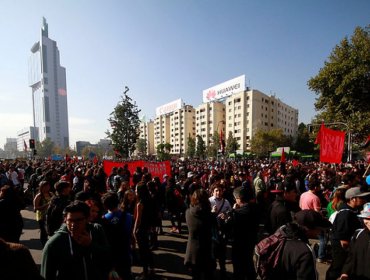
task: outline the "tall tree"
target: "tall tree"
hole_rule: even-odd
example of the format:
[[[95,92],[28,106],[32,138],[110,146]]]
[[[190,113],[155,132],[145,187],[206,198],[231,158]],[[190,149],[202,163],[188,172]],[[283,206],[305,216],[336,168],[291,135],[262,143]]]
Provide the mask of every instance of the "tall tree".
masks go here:
[[[136,149],[139,156],[145,156],[147,153],[147,143],[146,139],[140,138],[141,139],[137,139],[136,145]]]
[[[157,145],[157,159],[160,161],[166,160],[170,159],[170,151],[173,145],[172,145],[169,143],[162,143]]]
[[[139,115],[140,111],[137,106],[133,101],[127,94],[130,88],[126,87],[121,97],[121,101],[117,104],[113,112],[109,115],[111,116],[108,120],[111,126],[112,132],[108,130],[106,133],[108,138],[110,138],[115,151],[119,153],[124,157],[129,157],[135,149],[135,145],[140,133],[139,129],[140,123]]]
[[[370,24],[364,28],[357,27],[354,32],[350,40],[346,37],[334,48],[324,66],[315,77],[312,77],[308,82],[308,87],[318,95],[316,100],[315,107],[319,114],[318,119],[322,119],[326,122],[343,122],[347,124],[355,137],[354,140],[358,142],[363,141],[370,132],[370,31]]]
[[[186,155],[187,157],[192,159],[193,158],[194,158],[196,150],[196,146],[195,139],[191,137],[190,133],[188,137],[188,142]]]
[[[299,152],[308,153],[313,153],[314,149],[313,139],[310,139],[310,135],[307,127],[304,123],[300,123],[298,127],[298,132],[296,140],[294,145],[294,149]]]
[[[55,146],[54,142],[49,138],[46,138],[41,142],[36,141],[36,147],[37,155],[42,158],[45,158],[51,156],[53,152],[53,150]]]
[[[290,139],[286,136],[284,135],[282,130],[280,129],[274,129],[269,131],[265,131],[261,129],[259,129],[253,137],[251,141],[251,151],[255,154],[260,157],[264,156],[268,156],[268,153],[272,151],[276,150],[276,148],[285,146],[289,146],[290,142]]]
[[[210,157],[217,158],[217,154],[219,151],[221,146],[220,145],[220,137],[219,133],[215,130],[213,135],[211,138],[211,142],[207,147],[207,156]]]
[[[205,143],[203,139],[200,135],[197,135],[196,138],[196,153],[195,153],[198,158],[204,159],[206,154],[206,148]]]
[[[227,155],[229,155],[236,152],[239,148],[240,146],[236,138],[234,137],[233,136],[232,132],[230,131],[227,139],[226,144],[225,150]]]

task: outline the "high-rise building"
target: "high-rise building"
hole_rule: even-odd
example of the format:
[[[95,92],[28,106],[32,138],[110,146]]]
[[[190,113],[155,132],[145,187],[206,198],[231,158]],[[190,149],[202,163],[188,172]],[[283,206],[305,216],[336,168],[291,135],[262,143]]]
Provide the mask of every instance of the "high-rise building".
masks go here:
[[[31,49],[31,55],[29,61],[29,85],[32,89],[33,113],[33,126],[38,128],[38,140],[41,142],[48,138],[56,145],[65,148],[69,146],[68,112],[67,101],[66,72],[65,68],[60,65],[60,57],[58,48],[56,42],[48,37],[48,25],[44,17],[40,35],[40,40],[33,45]]]

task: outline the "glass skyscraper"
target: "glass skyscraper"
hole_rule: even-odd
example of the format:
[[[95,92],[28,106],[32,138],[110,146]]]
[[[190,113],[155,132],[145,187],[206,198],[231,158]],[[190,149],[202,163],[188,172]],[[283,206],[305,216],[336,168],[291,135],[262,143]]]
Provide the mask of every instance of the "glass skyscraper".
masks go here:
[[[38,138],[37,140],[41,142],[48,138],[61,148],[69,147],[68,111],[67,102],[66,69],[60,65],[60,59],[59,52],[56,41],[51,40],[48,36],[48,25],[44,17],[41,30],[40,40],[33,45],[31,49],[31,55],[29,59],[29,85],[32,89],[33,111],[33,126],[38,128]]]

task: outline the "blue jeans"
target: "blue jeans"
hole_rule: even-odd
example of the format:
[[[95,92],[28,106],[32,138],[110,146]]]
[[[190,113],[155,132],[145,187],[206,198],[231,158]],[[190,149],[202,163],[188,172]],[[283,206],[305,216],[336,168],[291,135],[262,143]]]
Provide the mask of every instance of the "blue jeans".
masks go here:
[[[318,236],[319,242],[318,256],[316,256],[320,259],[325,259],[326,257],[326,244],[327,242],[326,237],[326,233],[323,229]]]

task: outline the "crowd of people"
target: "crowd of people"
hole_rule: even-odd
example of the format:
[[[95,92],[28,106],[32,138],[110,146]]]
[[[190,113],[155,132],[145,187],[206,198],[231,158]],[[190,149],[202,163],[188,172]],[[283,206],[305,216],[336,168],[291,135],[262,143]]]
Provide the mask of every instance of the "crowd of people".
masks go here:
[[[369,187],[366,182],[366,163],[360,161],[336,165],[313,162],[306,163],[252,160],[228,161],[185,160],[171,162],[171,174],[164,174],[160,177],[153,177],[146,168],[138,167],[131,173],[126,163],[106,174],[101,163],[86,161],[67,162],[37,161],[5,161],[0,164],[0,255],[5,254],[11,244],[19,243],[23,225],[21,211],[27,204],[32,203],[40,230],[40,241],[43,247],[41,270],[36,276],[32,263],[27,262],[32,279],[132,279],[131,266],[136,253],[143,271],[136,279],[152,279],[155,272],[153,251],[158,247],[158,235],[165,233],[162,224],[164,217],[169,219],[171,227],[168,233],[178,235],[188,233],[184,264],[194,279],[213,279],[216,272],[220,279],[227,279],[229,274],[226,268],[227,244],[232,246],[233,279],[257,279],[254,257],[255,245],[261,240],[279,230],[287,239],[272,279],[312,279],[317,278],[316,262],[330,264],[325,279],[370,279],[370,252],[369,248],[370,220]],[[310,238],[319,239],[317,253],[309,243]]]

